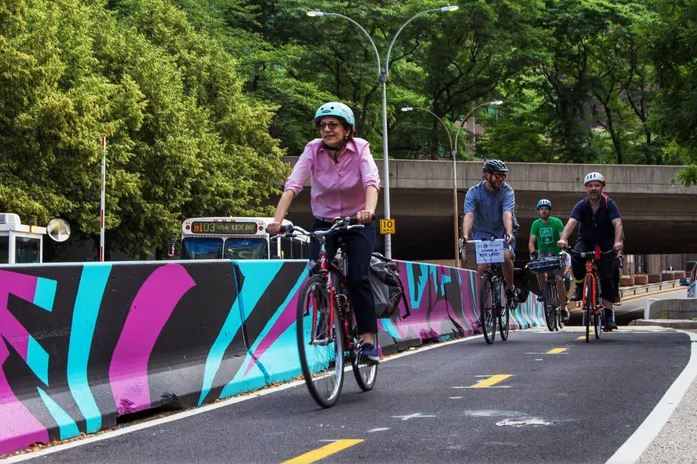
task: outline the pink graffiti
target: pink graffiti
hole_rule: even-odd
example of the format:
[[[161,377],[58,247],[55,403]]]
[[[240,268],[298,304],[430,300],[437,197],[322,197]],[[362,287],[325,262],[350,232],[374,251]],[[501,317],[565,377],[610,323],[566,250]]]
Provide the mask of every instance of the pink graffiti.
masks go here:
[[[9,295],[12,294],[29,302],[33,302],[36,289],[37,277],[6,271],[0,270],[0,425],[0,455],[17,450],[38,442],[46,443],[49,439],[47,430],[22,403],[15,395],[11,388],[4,370],[4,363],[10,355],[6,342],[10,344],[26,362],[29,335],[28,331],[19,323],[9,310]]]
[[[151,407],[151,402],[148,375],[148,365],[152,350],[162,330],[180,299],[196,283],[180,264],[167,264],[154,271],[142,285],[132,303],[122,331],[114,351],[109,369],[109,376],[114,400],[119,414],[131,413]]]

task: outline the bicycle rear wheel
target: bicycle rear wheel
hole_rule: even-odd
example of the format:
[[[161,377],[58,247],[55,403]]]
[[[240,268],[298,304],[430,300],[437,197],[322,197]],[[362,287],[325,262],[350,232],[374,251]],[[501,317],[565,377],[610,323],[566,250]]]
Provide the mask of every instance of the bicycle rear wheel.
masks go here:
[[[304,378],[309,391],[313,399],[321,406],[326,408],[334,405],[340,396],[344,377],[343,341],[339,316],[335,310],[333,328],[328,325],[330,303],[324,276],[315,275],[304,283],[300,293],[301,298],[298,304],[296,318],[296,329],[299,357]]]
[[[488,273],[484,273],[480,282],[480,321],[485,340],[487,344],[492,344],[494,341],[496,330],[496,299],[494,295],[494,289],[492,283],[492,276]]]
[[[354,376],[359,387],[364,391],[369,391],[373,389],[377,378],[378,364],[370,364],[360,360],[360,357],[356,350],[352,350],[351,355],[351,362]],[[374,346],[379,347],[378,343],[377,334],[375,334]]]
[[[545,319],[547,327],[549,331],[554,331],[556,327],[556,314],[555,309],[553,305],[553,299],[552,284],[547,280],[544,287],[543,292],[544,309],[545,313]]]

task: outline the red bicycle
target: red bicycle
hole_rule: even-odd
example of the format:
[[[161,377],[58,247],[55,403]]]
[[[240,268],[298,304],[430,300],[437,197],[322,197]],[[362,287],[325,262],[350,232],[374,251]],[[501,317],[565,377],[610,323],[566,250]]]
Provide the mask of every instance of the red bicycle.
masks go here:
[[[346,276],[343,270],[348,269],[347,255],[342,252],[340,260],[329,261],[326,245],[327,238],[340,232],[365,227],[356,223],[354,218],[346,217],[337,220],[329,229],[310,232],[298,226],[288,226],[282,229],[285,236],[300,234],[317,240],[321,246],[317,262],[309,262],[314,265],[310,275],[301,287],[296,316],[296,330],[298,351],[302,373],[311,396],[321,406],[327,408],[333,406],[340,396],[343,384],[345,359],[350,361],[356,381],[363,391],[373,390],[377,377],[377,365],[361,360],[361,350],[363,342],[359,337],[355,326]],[[341,247],[341,236],[338,243]],[[374,342],[377,347],[377,337]]]
[[[590,339],[590,324],[592,319],[596,339],[600,338],[604,328],[605,322],[601,311],[603,307],[600,300],[601,287],[599,275],[599,264],[603,256],[609,255],[615,253],[613,249],[602,252],[600,246],[596,245],[593,251],[580,252],[570,249],[567,250],[571,254],[585,260],[586,273],[583,281],[582,298],[582,304],[584,323],[586,330],[585,340],[588,343]]]

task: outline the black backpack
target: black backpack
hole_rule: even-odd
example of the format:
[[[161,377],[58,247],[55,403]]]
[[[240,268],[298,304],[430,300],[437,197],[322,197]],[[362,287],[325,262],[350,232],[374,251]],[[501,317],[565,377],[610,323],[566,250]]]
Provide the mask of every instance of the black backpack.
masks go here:
[[[400,301],[404,302],[405,313],[404,318],[409,317],[411,313],[399,275],[396,263],[379,253],[374,252],[371,257],[369,277],[371,287],[375,302],[376,311],[378,318],[390,318],[398,311]]]

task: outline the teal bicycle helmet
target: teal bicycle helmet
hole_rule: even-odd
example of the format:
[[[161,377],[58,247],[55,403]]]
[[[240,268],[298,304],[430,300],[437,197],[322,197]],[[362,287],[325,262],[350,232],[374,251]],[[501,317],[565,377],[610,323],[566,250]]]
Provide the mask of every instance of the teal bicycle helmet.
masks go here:
[[[355,120],[353,112],[348,106],[340,102],[327,102],[318,108],[313,119],[314,124],[317,124],[322,117],[333,116],[341,119],[353,129],[355,126]]]
[[[552,207],[552,203],[550,200],[546,199],[540,199],[536,204],[536,209],[539,210],[539,208],[543,206],[547,206],[551,211]]]

